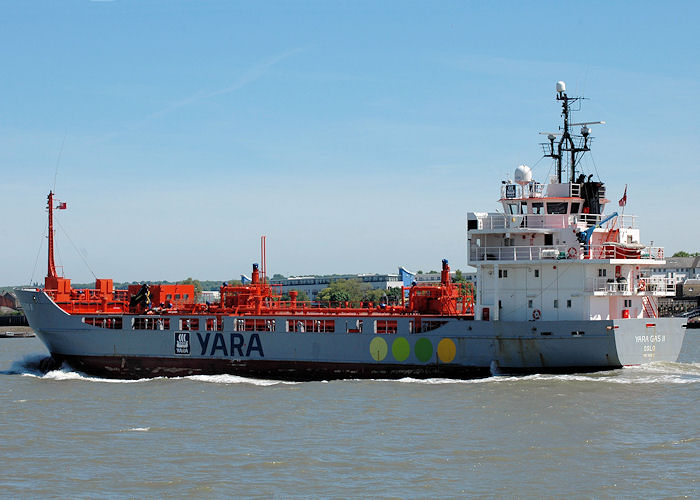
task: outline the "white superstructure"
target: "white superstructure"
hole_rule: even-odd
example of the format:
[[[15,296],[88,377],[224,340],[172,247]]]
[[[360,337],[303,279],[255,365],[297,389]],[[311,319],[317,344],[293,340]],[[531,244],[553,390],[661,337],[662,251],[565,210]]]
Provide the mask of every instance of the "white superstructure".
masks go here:
[[[580,172],[579,158],[590,149],[590,124],[598,122],[569,123],[571,103],[579,99],[566,96],[564,82],[557,82],[557,100],[562,101],[564,124],[560,132],[547,134],[549,142],[544,144],[545,155],[554,159],[557,174],[543,183],[533,180],[531,169],[522,165],[515,170],[513,182],[509,179],[502,182],[500,197],[503,212],[486,213],[470,212],[467,218],[469,264],[477,268],[476,319],[513,321],[596,320],[635,318],[654,318],[658,316],[658,297],[674,295],[674,280],[661,276],[648,276],[647,270],[665,264],[663,248],[643,245],[635,216],[617,214],[603,215],[606,203],[604,184]],[[581,125],[581,135],[573,135],[569,129]],[[626,205],[626,189],[620,207]]]

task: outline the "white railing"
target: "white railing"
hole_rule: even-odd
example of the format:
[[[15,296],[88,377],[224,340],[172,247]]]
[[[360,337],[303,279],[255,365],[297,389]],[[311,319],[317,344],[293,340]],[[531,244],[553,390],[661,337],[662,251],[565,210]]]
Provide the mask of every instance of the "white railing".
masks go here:
[[[651,292],[655,294],[670,295],[675,295],[676,291],[676,279],[663,276],[654,276],[648,277],[640,278],[638,284],[638,291],[643,292]]]
[[[477,217],[477,230],[524,229],[561,229],[576,226],[581,231],[599,223],[605,217],[598,214],[580,214],[576,215],[562,214],[502,214],[498,213]],[[602,228],[614,229],[619,228],[637,228],[637,216],[630,215],[620,216],[603,224]]]
[[[583,259],[596,259],[600,260],[611,259],[630,259],[653,260],[664,260],[664,247],[645,247],[638,249],[632,249],[610,244],[603,244],[601,245],[583,245],[584,250],[583,255]]]
[[[618,282],[610,278],[587,278],[585,282],[584,291],[587,292],[604,292],[608,294],[629,294],[631,291],[629,281]]]
[[[571,260],[592,260],[624,259],[663,260],[663,247],[646,247],[639,249],[627,249],[622,247],[609,245],[582,245],[576,244],[572,246],[559,245],[541,246],[513,246],[485,247],[470,245],[469,254],[469,261],[495,261],[502,260],[506,261],[537,260],[545,259],[554,260],[566,259]]]
[[[638,217],[634,215],[619,215],[602,225],[603,228],[609,227],[610,228],[628,228],[637,229],[637,221]],[[577,227],[584,229],[597,224],[609,215],[591,214],[579,214],[575,216]]]
[[[504,260],[508,261],[523,260],[557,259],[566,257],[566,247],[562,246],[522,246],[500,247],[482,247],[470,246],[470,260],[475,261]]]
[[[573,223],[573,216],[564,214],[548,215],[519,215],[497,214],[492,214],[487,216],[477,217],[478,225],[477,229],[482,230],[514,229],[518,228],[561,229],[568,227]]]

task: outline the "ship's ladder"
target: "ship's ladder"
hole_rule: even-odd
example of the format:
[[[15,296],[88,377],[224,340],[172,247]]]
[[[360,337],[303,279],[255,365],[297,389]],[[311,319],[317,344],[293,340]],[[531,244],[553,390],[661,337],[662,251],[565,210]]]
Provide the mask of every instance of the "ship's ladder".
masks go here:
[[[658,318],[658,304],[656,300],[653,296],[642,296],[642,302],[644,310],[644,318]]]

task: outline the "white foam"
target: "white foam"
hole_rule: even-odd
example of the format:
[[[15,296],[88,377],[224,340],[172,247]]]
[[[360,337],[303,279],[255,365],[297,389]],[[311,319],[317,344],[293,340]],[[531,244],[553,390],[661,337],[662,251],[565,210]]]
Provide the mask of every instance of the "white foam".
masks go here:
[[[45,380],[68,381],[82,381],[108,383],[141,383],[160,379],[158,378],[126,379],[114,379],[95,377],[89,376],[81,372],[73,371],[63,366],[60,370],[56,370],[50,371],[45,374],[38,375],[31,373],[23,373],[24,376],[40,378]]]
[[[135,428],[130,428],[125,431],[129,432],[148,432],[150,429],[150,427],[133,427]]]
[[[219,375],[195,375],[184,377],[191,380],[208,383],[227,384],[248,384],[258,386],[268,386],[284,384],[289,385],[299,384],[296,382],[284,381],[261,379],[257,379],[225,374]]]

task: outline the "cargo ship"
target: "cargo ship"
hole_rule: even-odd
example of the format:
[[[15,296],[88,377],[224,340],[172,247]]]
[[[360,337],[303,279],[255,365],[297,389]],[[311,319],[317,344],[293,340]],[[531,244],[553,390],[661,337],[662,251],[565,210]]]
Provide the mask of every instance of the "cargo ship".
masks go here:
[[[563,373],[605,370],[658,361],[676,361],[683,344],[687,319],[658,317],[658,298],[675,293],[672,281],[646,275],[644,270],[664,263],[663,248],[643,245],[635,216],[624,215],[627,191],[619,203],[623,213],[603,214],[608,201],[604,183],[581,171],[581,157],[590,150],[592,139],[590,125],[603,122],[572,123],[572,105],[580,104],[579,98],[567,96],[564,82],[556,83],[556,100],[562,105],[563,124],[557,132],[545,134],[544,156],[553,160],[555,175],[541,183],[533,180],[531,168],[519,165],[512,178],[501,181],[499,212],[469,212],[466,222],[469,264],[477,269],[476,285],[452,282],[448,261],[442,262],[441,281],[434,285],[406,284],[400,305],[300,302],[294,290],[286,297],[266,279],[265,238],[261,245],[261,265],[254,264],[251,282],[240,285],[222,284],[218,303],[198,303],[193,285],[144,285],[116,291],[111,279],[97,279],[93,290],[72,289],[69,279],[57,275],[54,259],[53,210],[59,206],[51,192],[48,197],[49,240],[48,269],[43,288],[16,290],[29,323],[51,353],[46,368],[66,363],[75,370],[106,377],[133,378],[226,374],[275,379],[304,380],[351,378],[475,378],[494,374]]]

